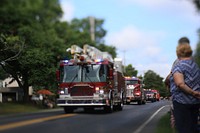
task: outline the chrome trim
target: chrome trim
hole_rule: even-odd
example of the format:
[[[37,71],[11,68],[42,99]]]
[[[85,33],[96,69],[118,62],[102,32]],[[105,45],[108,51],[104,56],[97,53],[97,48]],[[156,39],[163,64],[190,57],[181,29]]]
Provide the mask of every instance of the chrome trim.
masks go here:
[[[105,106],[107,104],[105,103],[93,103],[89,104],[57,104],[57,106]]]

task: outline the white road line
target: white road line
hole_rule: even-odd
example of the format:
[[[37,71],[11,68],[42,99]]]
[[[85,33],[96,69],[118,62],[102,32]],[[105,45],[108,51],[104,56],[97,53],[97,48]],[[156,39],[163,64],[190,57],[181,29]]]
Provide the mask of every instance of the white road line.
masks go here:
[[[163,106],[156,111],[146,122],[145,120],[145,124],[144,122],[138,129],[137,127],[137,131],[136,129],[133,133],[140,133],[143,129],[155,116],[164,108],[170,105],[166,105],[164,106]]]

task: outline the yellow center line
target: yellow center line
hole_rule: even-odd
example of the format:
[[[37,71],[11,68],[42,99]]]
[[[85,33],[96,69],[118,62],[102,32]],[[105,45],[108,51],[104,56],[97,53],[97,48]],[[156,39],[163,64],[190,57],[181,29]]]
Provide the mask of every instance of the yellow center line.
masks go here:
[[[68,117],[77,115],[75,114],[62,114],[64,115],[52,116],[43,118],[33,119],[34,120],[29,120],[18,122],[8,124],[2,125],[0,125],[0,131],[1,131],[13,128],[24,126],[33,124],[42,122],[56,119]]]

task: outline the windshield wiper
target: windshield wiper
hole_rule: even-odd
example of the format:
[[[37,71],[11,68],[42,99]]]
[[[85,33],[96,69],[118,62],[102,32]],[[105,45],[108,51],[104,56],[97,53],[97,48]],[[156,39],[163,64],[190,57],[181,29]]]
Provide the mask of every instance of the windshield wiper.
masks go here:
[[[69,89],[70,88],[76,77],[77,79],[78,75],[78,72],[73,78],[69,85]]]
[[[85,74],[85,78],[88,78],[90,82],[91,82],[94,87],[95,85],[88,75],[87,74],[86,72]]]

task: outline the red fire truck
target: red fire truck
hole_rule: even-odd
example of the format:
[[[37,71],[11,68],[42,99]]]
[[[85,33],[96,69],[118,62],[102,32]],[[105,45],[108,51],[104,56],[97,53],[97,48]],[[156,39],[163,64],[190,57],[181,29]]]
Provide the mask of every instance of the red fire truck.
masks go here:
[[[145,90],[146,97],[146,101],[148,101],[155,102],[156,100],[156,94],[151,90],[153,89],[145,89],[144,92]]]
[[[111,112],[115,109],[122,110],[125,100],[125,82],[122,71],[122,60],[116,59],[113,60],[110,54],[106,52],[102,52],[94,47],[88,45],[84,45],[83,49],[75,45],[73,45],[66,51],[70,51],[73,56],[73,59],[67,60],[61,60],[59,69],[57,72],[57,79],[59,83],[59,97],[57,100],[57,105],[64,108],[65,113],[73,112],[77,108],[81,107],[85,110],[92,110],[97,107],[103,107],[102,109],[107,112]]]
[[[133,77],[125,77],[126,87],[127,85],[126,96],[126,103],[129,104],[131,103],[129,102],[137,102],[139,105],[147,103],[146,102],[146,98],[143,87],[142,82],[139,78]]]
[[[156,101],[160,101],[160,94],[158,90],[154,89],[150,90],[155,94]]]

